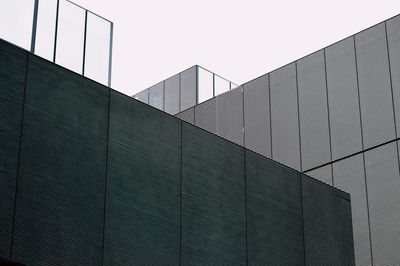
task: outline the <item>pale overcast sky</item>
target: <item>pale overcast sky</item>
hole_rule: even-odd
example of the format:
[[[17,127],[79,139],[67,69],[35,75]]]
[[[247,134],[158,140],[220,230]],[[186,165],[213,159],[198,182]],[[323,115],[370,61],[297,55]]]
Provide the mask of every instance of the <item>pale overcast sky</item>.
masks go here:
[[[305,0],[295,1],[283,0],[275,1],[197,0],[147,0],[143,1],[131,0],[72,0],[84,7],[109,19],[114,22],[113,73],[112,87],[130,96],[193,65],[198,64],[236,83],[241,84],[326,46],[395,15],[400,13],[400,0],[341,0],[329,1]]]

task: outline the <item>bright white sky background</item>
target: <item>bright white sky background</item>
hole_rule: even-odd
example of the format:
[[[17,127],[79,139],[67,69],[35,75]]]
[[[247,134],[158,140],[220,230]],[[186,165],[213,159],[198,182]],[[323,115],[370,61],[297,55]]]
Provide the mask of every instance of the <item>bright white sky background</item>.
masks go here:
[[[243,83],[286,64],[366,28],[400,13],[400,0],[337,0],[333,1],[301,0],[296,1],[284,0],[249,0],[245,1],[227,0],[96,0],[72,0],[84,7],[109,19],[114,22],[113,73],[112,87],[130,96],[193,65],[198,64],[238,84]]]

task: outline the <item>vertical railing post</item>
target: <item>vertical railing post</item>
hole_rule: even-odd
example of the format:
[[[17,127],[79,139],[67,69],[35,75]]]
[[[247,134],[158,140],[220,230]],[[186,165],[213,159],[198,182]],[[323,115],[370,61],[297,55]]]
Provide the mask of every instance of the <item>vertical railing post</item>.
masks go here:
[[[55,29],[54,47],[53,50],[53,61],[55,64],[56,60],[56,56],[57,42],[58,28],[59,12],[59,1],[61,0],[57,0],[56,18]]]
[[[39,0],[35,0],[33,14],[32,32],[31,39],[31,46],[30,50],[32,54],[33,53],[35,52],[36,34],[37,30],[37,26],[38,10]]]
[[[113,24],[114,23],[110,22],[110,37],[109,54],[109,60],[108,77],[108,86],[111,87],[111,83],[112,65],[112,58],[113,40]]]
[[[83,52],[82,69],[82,75],[86,74],[85,73],[85,68],[86,52],[86,45],[87,29],[87,24],[88,12],[89,11],[85,10],[85,20],[84,35]]]

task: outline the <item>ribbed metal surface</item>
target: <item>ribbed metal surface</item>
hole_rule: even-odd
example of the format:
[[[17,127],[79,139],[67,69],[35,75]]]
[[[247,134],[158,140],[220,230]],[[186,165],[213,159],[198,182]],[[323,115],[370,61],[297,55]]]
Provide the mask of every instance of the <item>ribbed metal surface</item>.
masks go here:
[[[218,120],[217,129],[218,135],[240,145],[243,145],[243,99],[242,86],[223,94],[217,96],[217,122]]]
[[[249,149],[271,158],[271,146],[270,123],[269,87],[269,79],[268,75],[264,75],[243,85],[244,93],[244,115],[245,137],[245,146]]]
[[[302,210],[300,173],[277,163],[266,159],[260,155],[246,150],[246,187],[247,209],[247,235],[248,257],[248,265],[302,265],[304,260],[303,231]]]
[[[22,120],[23,102],[27,54],[21,50],[15,48],[11,46],[1,43],[0,48],[0,257],[8,259],[10,254],[10,248],[12,233],[12,226],[14,210],[14,205],[17,175],[21,124]]]
[[[244,149],[210,133],[183,123],[182,134],[182,250],[182,265],[246,265],[245,220],[245,190]]]
[[[179,95],[179,88],[180,78],[179,74],[176,75],[166,80],[165,81],[165,99],[164,97],[165,105],[165,112],[174,115],[178,113],[179,113],[179,100],[180,102]]]
[[[195,124],[199,127],[215,134],[217,133],[217,103],[216,98],[213,98],[205,102],[200,105],[196,105],[195,108]]]
[[[105,235],[104,261],[106,265],[179,265],[179,207],[180,175],[180,120],[141,104],[133,104],[130,98],[116,92],[112,92],[110,106],[110,123],[107,182],[106,220]]]
[[[187,70],[186,70],[181,73],[180,74],[180,111],[183,111],[187,109],[192,107],[197,104],[196,100],[197,96],[197,70],[195,65]]]
[[[96,265],[101,263],[102,234],[103,230],[103,209],[106,162],[108,111],[108,99],[109,89],[37,57],[30,55],[28,64],[24,120],[22,132],[21,154],[18,187],[13,250],[11,259],[28,265]]]

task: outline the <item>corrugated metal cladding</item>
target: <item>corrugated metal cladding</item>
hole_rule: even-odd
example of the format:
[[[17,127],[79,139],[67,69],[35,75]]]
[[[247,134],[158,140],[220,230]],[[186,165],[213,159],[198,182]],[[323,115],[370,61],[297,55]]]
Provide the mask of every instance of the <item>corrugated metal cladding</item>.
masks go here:
[[[196,115],[195,124],[199,127],[215,134],[217,133],[217,103],[216,98],[213,98],[209,100],[200,105],[195,106],[195,117]]]
[[[189,123],[194,124],[194,116],[195,108],[193,107],[191,108],[186,110],[176,115],[176,117],[177,117]]]
[[[294,171],[210,133],[56,65],[0,41],[0,191],[0,258],[30,265],[246,265],[297,264],[353,265],[351,229],[347,226],[351,218],[348,195],[319,182],[314,182]]]

